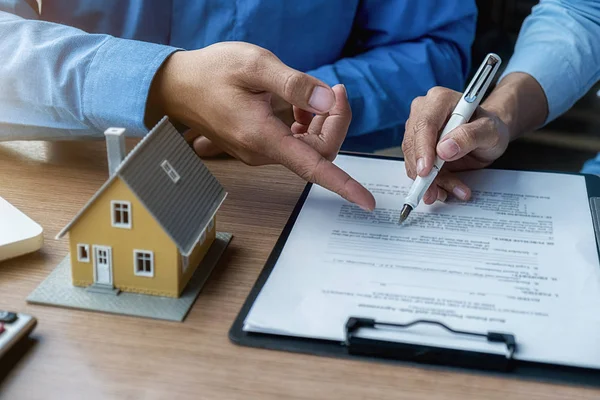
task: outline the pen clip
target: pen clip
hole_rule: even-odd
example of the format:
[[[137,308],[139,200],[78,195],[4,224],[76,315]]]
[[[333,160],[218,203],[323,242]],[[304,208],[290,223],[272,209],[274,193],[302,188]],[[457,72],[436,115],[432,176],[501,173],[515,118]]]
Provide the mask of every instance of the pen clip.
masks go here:
[[[464,100],[469,103],[480,101],[486,92],[488,87],[493,79],[501,63],[501,58],[494,54],[488,54],[488,55],[478,70],[464,96]]]

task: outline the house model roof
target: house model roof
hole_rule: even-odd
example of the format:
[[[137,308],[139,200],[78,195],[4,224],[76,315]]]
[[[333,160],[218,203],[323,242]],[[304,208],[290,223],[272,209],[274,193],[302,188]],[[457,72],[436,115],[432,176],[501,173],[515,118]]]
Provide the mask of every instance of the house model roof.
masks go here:
[[[189,256],[213,217],[226,197],[225,190],[187,143],[183,137],[165,117],[148,133],[124,159],[113,174],[63,230],[56,237],[62,238],[85,212],[118,176],[125,183],[174,242],[183,256]],[[175,182],[161,166],[165,159],[179,177]]]

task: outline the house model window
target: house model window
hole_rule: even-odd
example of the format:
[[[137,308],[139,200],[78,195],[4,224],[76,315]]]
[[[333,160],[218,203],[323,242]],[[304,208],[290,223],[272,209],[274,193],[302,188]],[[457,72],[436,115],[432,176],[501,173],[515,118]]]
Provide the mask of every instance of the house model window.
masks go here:
[[[164,160],[161,164],[161,166],[166,173],[173,182],[176,183],[180,180],[180,176],[175,170],[170,163],[166,160]]]
[[[79,244],[77,245],[77,249],[78,261],[81,262],[89,262],[89,245],[85,244]]]
[[[111,210],[112,226],[120,228],[131,228],[131,203],[124,201],[111,201]]]
[[[153,252],[149,251],[139,250],[134,250],[134,272],[136,276],[154,277],[154,263]]]

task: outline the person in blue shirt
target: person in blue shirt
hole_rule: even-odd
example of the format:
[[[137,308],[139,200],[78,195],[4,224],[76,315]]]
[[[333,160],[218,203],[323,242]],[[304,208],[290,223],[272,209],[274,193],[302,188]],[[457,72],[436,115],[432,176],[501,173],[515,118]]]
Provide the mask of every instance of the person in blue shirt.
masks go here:
[[[425,195],[424,202],[430,204],[438,200],[444,201],[450,193],[464,201],[471,197],[470,189],[454,175],[452,171],[482,168],[490,164],[504,153],[511,141],[551,121],[566,111],[579,99],[585,95],[600,78],[600,0],[541,0],[534,8],[523,24],[512,56],[496,87],[477,111],[471,121],[451,132],[438,144],[438,133],[462,94],[449,89],[438,87],[432,88],[426,96],[415,99],[406,128],[406,133],[403,143],[407,174],[413,178],[417,175],[426,176],[432,168],[436,153],[447,162],[436,180]],[[586,164],[582,172],[600,174],[600,156]]]
[[[123,126],[130,135],[143,136],[162,113],[200,135],[194,146],[199,153],[207,150],[209,142],[250,164],[281,163],[303,177],[337,192],[370,210],[375,202],[365,189],[331,164],[347,133],[346,150],[367,150],[400,144],[411,100],[437,84],[460,90],[468,71],[477,10],[473,0],[312,0],[289,2],[278,0],[219,1],[215,0],[66,0],[62,1],[0,0],[0,140],[97,137],[109,126]],[[276,116],[293,115],[287,127]]]

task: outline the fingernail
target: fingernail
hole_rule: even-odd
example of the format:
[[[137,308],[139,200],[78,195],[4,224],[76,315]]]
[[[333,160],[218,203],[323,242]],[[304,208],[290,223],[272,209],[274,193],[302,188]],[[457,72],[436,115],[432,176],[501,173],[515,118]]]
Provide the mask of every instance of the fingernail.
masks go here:
[[[440,189],[438,191],[438,201],[443,202],[445,202],[447,199],[447,194],[444,190]]]
[[[333,92],[330,90],[320,86],[316,86],[309,100],[309,105],[316,110],[324,113],[329,111],[333,107],[335,100]]]
[[[344,93],[347,100],[348,98],[348,94],[346,86],[344,84],[340,85],[344,88]]]
[[[364,211],[368,212],[372,212],[373,210],[365,206],[361,205],[358,206]]]
[[[423,158],[419,158],[417,161],[417,174],[421,176],[425,168],[425,162]]]
[[[462,188],[458,186],[455,186],[453,190],[453,194],[457,197],[462,200],[466,200],[467,196],[467,192]]]
[[[376,202],[373,196],[366,188],[356,181],[351,179],[346,182],[344,190],[344,198],[355,204],[365,211],[370,212],[374,210],[376,206]]]
[[[438,147],[438,151],[442,157],[442,158],[447,159],[449,159],[455,156],[460,150],[460,149],[457,143],[452,139],[448,139],[440,143]]]
[[[428,205],[430,205],[435,201],[432,197],[432,195],[430,191],[427,191],[423,197],[423,202]]]

